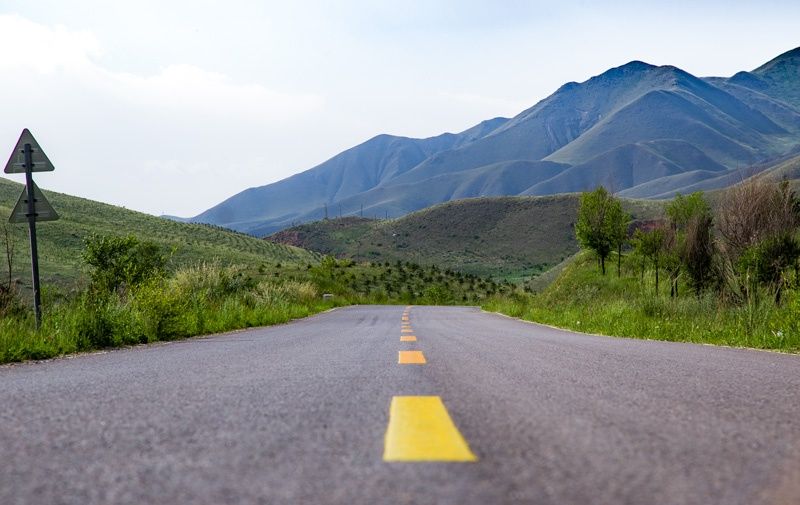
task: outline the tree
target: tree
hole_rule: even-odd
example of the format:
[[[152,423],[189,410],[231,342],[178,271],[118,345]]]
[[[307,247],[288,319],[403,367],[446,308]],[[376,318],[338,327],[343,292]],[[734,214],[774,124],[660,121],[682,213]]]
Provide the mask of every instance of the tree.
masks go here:
[[[671,297],[678,297],[678,281],[683,267],[690,276],[690,283],[695,289],[704,287],[706,283],[706,278],[697,278],[709,275],[713,252],[711,237],[711,228],[712,220],[710,207],[704,198],[702,192],[696,192],[686,196],[679,194],[666,206],[666,212],[671,228],[666,237],[666,248],[669,253],[667,264],[671,285]],[[688,235],[691,227],[691,237]]]
[[[704,215],[711,215],[711,208],[705,200],[702,192],[696,192],[687,196],[681,195],[679,192],[672,201],[666,206],[666,214],[670,221],[677,229],[684,230],[692,219],[697,216]]]
[[[712,231],[713,219],[710,214],[701,214],[691,218],[687,224],[685,232],[685,244],[683,250],[683,260],[689,279],[689,284],[698,295],[710,286],[713,281],[713,265],[715,249]]]
[[[612,197],[612,203],[609,209],[608,216],[612,244],[616,247],[618,255],[618,277],[621,277],[621,265],[622,249],[628,238],[628,230],[631,220],[631,216],[623,211],[620,201]]]
[[[613,248],[618,246],[620,250],[624,238],[619,238],[627,235],[627,224],[631,218],[621,210],[621,203],[602,187],[598,187],[595,191],[582,193],[579,200],[578,217],[575,228],[576,235],[581,247],[592,250],[597,254],[603,275],[605,275],[605,261]],[[624,224],[625,231],[624,235],[620,232]]]
[[[644,258],[648,258],[653,262],[655,273],[655,290],[658,294],[660,261],[665,246],[666,238],[666,230],[663,226],[659,226],[648,231],[637,230],[634,236],[634,240],[637,250],[637,254],[639,254]]]
[[[780,302],[782,287],[788,281],[784,271],[794,266],[796,276],[800,269],[800,245],[797,238],[798,225],[800,225],[800,200],[787,182],[771,183],[756,179],[751,179],[729,189],[724,193],[717,217],[717,227],[722,238],[721,247],[725,263],[729,271],[738,272],[738,284],[742,285],[754,281],[774,289],[776,302]]]
[[[765,239],[796,231],[800,218],[800,209],[797,197],[786,182],[778,184],[751,179],[726,190],[721,199],[717,215],[717,228],[723,240],[724,252],[734,263],[744,251]]]
[[[783,233],[766,239],[747,249],[740,259],[739,264],[742,271],[751,272],[759,283],[770,286],[774,291],[774,298],[776,303],[780,303],[781,299],[782,289],[786,283],[785,272],[789,267],[797,267],[798,258],[800,258],[800,242],[792,233]]]

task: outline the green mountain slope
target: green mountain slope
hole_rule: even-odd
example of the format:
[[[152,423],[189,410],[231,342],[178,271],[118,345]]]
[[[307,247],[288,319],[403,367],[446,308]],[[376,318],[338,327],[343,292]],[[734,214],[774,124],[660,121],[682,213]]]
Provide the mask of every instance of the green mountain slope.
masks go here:
[[[53,192],[45,191],[45,195],[61,217],[60,221],[39,223],[37,227],[42,280],[73,282],[81,276],[81,252],[84,246],[84,238],[92,234],[117,235],[133,234],[140,238],[154,241],[169,249],[174,249],[173,265],[215,260],[222,262],[258,266],[264,263],[300,263],[317,262],[318,255],[295,247],[270,243],[241,234],[205,225],[180,223],[106,204]],[[30,282],[30,258],[26,224],[9,225],[16,248],[13,274],[27,286]],[[20,184],[0,178],[0,221],[6,221],[23,188]],[[3,265],[0,272],[7,271]]]
[[[351,218],[318,221],[289,228],[266,238],[272,242],[295,245],[322,253],[368,261],[408,261],[503,279],[517,279],[539,274],[576,252],[578,248],[572,227],[576,216],[577,194],[544,197],[509,197],[465,199],[442,204],[393,220],[378,220]],[[647,219],[658,213],[661,203],[629,199],[625,204],[635,218]]]

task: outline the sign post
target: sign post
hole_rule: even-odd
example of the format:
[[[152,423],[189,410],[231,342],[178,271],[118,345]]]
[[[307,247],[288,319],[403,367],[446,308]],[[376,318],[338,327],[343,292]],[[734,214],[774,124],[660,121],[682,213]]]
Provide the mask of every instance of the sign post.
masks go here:
[[[28,222],[29,228],[34,306],[34,311],[37,330],[41,324],[41,291],[40,287],[36,225],[36,221],[53,221],[59,219],[58,215],[33,181],[32,172],[53,171],[54,167],[28,129],[24,129],[5,168],[4,173],[25,173],[26,181],[26,187],[23,191],[9,218],[10,223]]]

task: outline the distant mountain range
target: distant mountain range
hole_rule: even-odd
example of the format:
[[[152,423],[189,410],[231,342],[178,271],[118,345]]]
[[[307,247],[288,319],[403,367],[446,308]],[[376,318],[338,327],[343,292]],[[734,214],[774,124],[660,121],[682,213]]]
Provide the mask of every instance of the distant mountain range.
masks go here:
[[[485,121],[463,132],[422,139],[380,135],[345,151],[311,169],[275,183],[242,191],[189,221],[215,224],[262,237],[293,224],[341,215],[398,216],[442,202],[469,197],[512,195],[546,195],[587,190],[601,184],[622,196],[637,198],[665,198],[680,192],[723,187],[800,153],[800,47],[785,53],[750,72],[740,72],[729,78],[698,78],[674,66],[655,66],[636,60],[580,83],[568,82],[550,96],[511,119],[497,118]]]

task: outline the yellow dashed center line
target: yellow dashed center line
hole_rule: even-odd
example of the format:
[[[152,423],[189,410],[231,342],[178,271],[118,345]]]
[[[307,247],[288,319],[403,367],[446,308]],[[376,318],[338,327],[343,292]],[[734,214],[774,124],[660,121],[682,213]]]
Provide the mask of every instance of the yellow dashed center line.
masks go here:
[[[400,337],[400,341],[403,342],[416,342],[417,340],[416,336],[410,335],[404,335]]]
[[[398,364],[427,364],[426,359],[421,351],[398,351]]]
[[[451,419],[440,397],[436,396],[394,396],[391,403],[389,423],[385,437],[384,462],[412,462],[429,461],[452,462],[474,462],[478,459],[471,451],[467,443]]]

